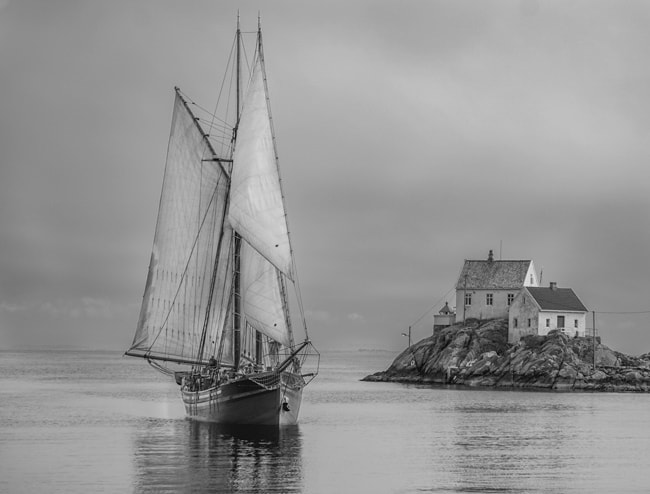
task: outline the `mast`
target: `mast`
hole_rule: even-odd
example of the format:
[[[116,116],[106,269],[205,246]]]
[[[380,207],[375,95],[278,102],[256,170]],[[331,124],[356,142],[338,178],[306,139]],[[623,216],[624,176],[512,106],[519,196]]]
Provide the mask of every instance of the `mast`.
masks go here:
[[[233,326],[234,348],[234,369],[237,370],[240,364],[241,344],[241,279],[240,275],[241,259],[241,236],[234,230],[233,277]],[[236,43],[236,123],[233,132],[233,139],[236,147],[237,132],[241,115],[241,96],[240,92],[241,84],[241,34],[239,12],[237,18]]]

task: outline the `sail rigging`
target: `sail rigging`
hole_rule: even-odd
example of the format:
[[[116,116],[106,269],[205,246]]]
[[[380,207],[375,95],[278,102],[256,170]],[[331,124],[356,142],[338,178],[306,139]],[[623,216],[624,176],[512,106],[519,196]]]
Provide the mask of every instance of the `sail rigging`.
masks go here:
[[[206,134],[178,90],[176,95],[169,146],[153,249],[138,326],[129,354],[151,358],[200,363],[217,354],[222,364],[238,367],[241,333],[250,327],[286,348],[294,345],[283,276],[293,282],[294,268],[272,129],[261,47],[261,33],[258,32],[257,49],[240,113],[233,127],[232,154],[226,159],[217,159]],[[238,48],[241,34],[238,29],[236,43]],[[236,87],[238,101],[240,92],[238,81]],[[240,56],[235,61],[239,72]]]
[[[158,371],[175,376],[188,416],[222,423],[293,424],[297,422],[303,388],[318,372],[304,372],[305,359],[319,356],[308,339],[291,246],[282,191],[262,54],[261,31],[258,27],[256,51],[247,90],[241,101],[241,32],[238,24],[235,41],[236,55],[234,62],[236,113],[231,119],[211,115],[210,129],[220,133],[222,156],[217,156],[206,133],[177,88],[164,177],[151,257],[139,319],[132,345],[126,354],[146,358]],[[294,345],[287,289],[294,288],[305,331],[305,341]],[[189,365],[185,370],[174,370],[160,360]],[[220,123],[218,129],[213,126],[217,119]]]
[[[233,228],[257,251],[290,279],[293,279],[293,268],[286,216],[281,189],[263,72],[263,60],[258,52],[243,106],[237,133],[237,140],[233,158],[233,167],[228,218]]]
[[[231,276],[229,244],[221,239],[229,228],[225,221],[229,183],[229,175],[221,162],[212,159],[215,153],[182,97],[177,90],[175,100],[167,159],[152,252],[139,320],[130,352],[149,356],[196,361],[211,292],[212,274],[215,270],[218,282],[214,283],[212,298],[221,302],[211,304],[208,313],[208,342],[221,341],[227,313],[227,305]]]
[[[287,347],[292,345],[291,337],[283,309],[283,296],[276,268],[271,264],[246,242],[244,242],[241,249],[242,265],[241,273],[242,309],[247,323],[263,334]]]

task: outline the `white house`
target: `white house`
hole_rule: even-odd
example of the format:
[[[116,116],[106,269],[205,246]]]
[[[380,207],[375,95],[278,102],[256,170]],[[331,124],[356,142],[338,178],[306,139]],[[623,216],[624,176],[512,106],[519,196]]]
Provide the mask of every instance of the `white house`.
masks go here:
[[[510,308],[509,315],[508,343],[517,343],[523,335],[546,335],[549,331],[557,329],[571,336],[585,336],[587,309],[571,288],[558,288],[556,283],[552,282],[549,287],[524,287],[515,298]]]
[[[539,282],[532,260],[495,260],[491,249],[487,260],[465,260],[456,285],[456,321],[464,321],[471,318],[484,319],[503,317],[508,317],[509,309],[516,296],[524,286],[537,287]]]

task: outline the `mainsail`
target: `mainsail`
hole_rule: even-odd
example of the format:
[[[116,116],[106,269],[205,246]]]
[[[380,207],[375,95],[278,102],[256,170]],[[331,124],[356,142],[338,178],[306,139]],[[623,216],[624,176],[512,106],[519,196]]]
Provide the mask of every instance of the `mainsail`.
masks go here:
[[[204,326],[208,325],[206,341],[211,345],[218,345],[223,338],[227,344],[230,336],[223,334],[227,314],[231,280],[230,244],[225,216],[229,183],[228,174],[220,162],[213,159],[214,153],[210,144],[184,101],[177,91],[176,96],[165,173],[153,246],[143,301],[135,336],[129,353],[181,361],[196,361]],[[224,361],[232,360],[231,356],[224,355]]]

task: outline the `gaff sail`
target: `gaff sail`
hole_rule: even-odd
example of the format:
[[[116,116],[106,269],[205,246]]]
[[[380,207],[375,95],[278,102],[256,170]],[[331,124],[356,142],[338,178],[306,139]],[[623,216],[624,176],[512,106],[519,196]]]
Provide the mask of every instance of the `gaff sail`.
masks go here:
[[[227,236],[228,225],[224,223],[230,177],[221,162],[212,160],[214,153],[210,144],[184,101],[177,91],[175,100],[171,131],[153,247],[138,325],[129,354],[192,361],[196,361],[202,333],[207,318],[208,327],[206,345],[218,345],[223,340],[229,341],[229,336],[223,334],[226,321],[232,276],[230,242]],[[214,293],[210,304],[211,279],[216,266]],[[232,360],[232,356],[222,355],[224,363]],[[206,354],[213,354],[215,350],[206,350]]]

